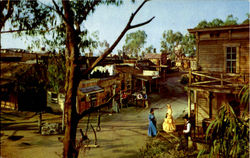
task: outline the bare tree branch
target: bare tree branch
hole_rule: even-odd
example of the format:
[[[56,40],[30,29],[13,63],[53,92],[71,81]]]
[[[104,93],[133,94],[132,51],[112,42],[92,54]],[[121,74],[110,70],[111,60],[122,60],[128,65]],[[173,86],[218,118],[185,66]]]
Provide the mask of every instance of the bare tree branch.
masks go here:
[[[134,17],[137,13],[143,6],[148,0],[144,0],[143,2],[137,9],[133,14],[133,16],[134,14],[133,19]]]
[[[106,58],[113,50],[125,34],[128,30],[138,27],[145,25],[151,22],[154,18],[155,17],[153,17],[147,21],[139,24],[133,25],[131,27],[131,24],[135,16],[142,7],[148,0],[144,0],[142,4],[139,6],[135,12],[131,14],[130,18],[126,26],[123,30],[122,32],[116,40],[111,46],[109,49],[108,49],[98,58],[96,60],[83,74],[84,75],[86,75],[92,71],[94,67]]]
[[[136,28],[147,24],[151,22],[155,17],[156,16],[153,17],[147,21],[144,22],[139,24],[133,25],[130,26],[130,29]]]

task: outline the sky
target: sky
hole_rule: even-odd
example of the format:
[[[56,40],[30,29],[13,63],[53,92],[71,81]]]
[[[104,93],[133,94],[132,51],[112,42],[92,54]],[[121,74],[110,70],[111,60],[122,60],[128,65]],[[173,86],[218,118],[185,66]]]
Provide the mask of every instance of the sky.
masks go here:
[[[250,12],[249,9],[250,0],[151,0],[144,5],[135,17],[135,18],[132,24],[140,23],[146,21],[152,17],[155,16],[152,22],[141,27],[128,31],[127,34],[139,30],[144,30],[147,35],[147,41],[143,48],[145,48],[151,45],[156,48],[158,53],[160,50],[160,43],[164,30],[169,30],[171,29],[175,32],[179,31],[183,34],[188,33],[187,29],[195,27],[200,21],[204,20],[211,21],[216,18],[220,18],[224,21],[227,16],[231,14],[239,19],[239,24],[247,18],[246,14]],[[90,32],[98,31],[100,41],[106,40],[111,45],[119,35],[127,23],[132,12],[134,12],[142,2],[142,0],[138,0],[134,3],[128,0],[124,0],[124,3],[120,6],[98,6],[93,14],[89,15],[84,25]],[[25,41],[25,38],[14,38],[12,34],[2,34],[1,45],[2,43],[2,48],[19,48],[26,49],[28,45],[29,41]],[[125,44],[125,35],[115,49],[114,53]],[[99,50],[95,51],[99,53]]]

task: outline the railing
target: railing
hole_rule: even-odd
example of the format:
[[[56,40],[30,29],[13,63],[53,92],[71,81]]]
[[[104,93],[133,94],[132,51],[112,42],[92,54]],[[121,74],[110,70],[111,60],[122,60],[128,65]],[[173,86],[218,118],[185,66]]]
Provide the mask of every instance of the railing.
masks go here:
[[[240,87],[244,85],[249,83],[249,73],[237,74],[226,73],[220,72],[211,72],[199,71],[195,71],[189,70],[189,86],[208,85],[212,86],[210,85],[221,87],[225,86],[232,87]]]

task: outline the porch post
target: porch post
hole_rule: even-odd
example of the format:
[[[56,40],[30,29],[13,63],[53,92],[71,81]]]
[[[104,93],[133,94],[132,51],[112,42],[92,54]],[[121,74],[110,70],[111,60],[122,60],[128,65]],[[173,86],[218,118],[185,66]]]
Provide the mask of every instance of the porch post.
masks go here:
[[[188,115],[189,119],[191,115],[191,91],[192,90],[188,89]]]
[[[189,69],[189,85],[188,83],[189,87],[192,83],[192,71],[193,70]]]
[[[213,93],[209,91],[208,97],[209,111],[209,117],[211,120],[212,116],[212,101]]]
[[[197,111],[197,90],[194,90],[194,138],[196,136],[196,132],[195,134],[196,129],[197,115],[196,116],[197,112],[196,109]]]

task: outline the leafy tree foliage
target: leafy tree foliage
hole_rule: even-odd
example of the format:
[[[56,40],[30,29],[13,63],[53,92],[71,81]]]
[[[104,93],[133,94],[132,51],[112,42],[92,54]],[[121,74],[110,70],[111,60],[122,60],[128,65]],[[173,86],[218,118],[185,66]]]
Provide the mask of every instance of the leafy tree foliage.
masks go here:
[[[206,139],[211,142],[209,152],[209,157],[213,157],[217,155],[224,157],[230,157],[234,158],[239,157],[249,157],[249,115],[248,117],[249,111],[249,85],[245,85],[239,93],[240,100],[241,105],[245,105],[245,109],[244,113],[240,117],[236,115],[234,109],[229,105],[225,105],[220,108],[219,114],[215,120],[210,124],[206,132]],[[203,154],[207,150],[203,150],[199,152],[199,156]]]
[[[183,36],[180,32],[173,32],[173,30],[167,30],[169,31],[164,31],[162,36],[161,43],[161,51],[164,52],[164,51],[167,52],[174,52],[175,47],[179,45],[181,43]]]
[[[213,19],[211,22],[207,22],[206,20],[201,21],[196,27],[197,28],[207,28],[216,27],[223,26],[234,25],[238,25],[238,18],[233,16],[234,15],[228,15],[225,21],[222,20],[217,18]]]
[[[195,48],[196,50],[195,46],[196,42],[195,37],[193,34],[187,34],[183,36],[182,43],[182,49],[183,53],[188,54],[190,56],[194,56],[195,54]]]
[[[238,95],[239,99],[240,97],[240,103],[245,106],[245,110],[244,114],[247,114],[249,111],[248,112],[249,108],[249,85],[247,84],[246,86],[245,84]]]
[[[148,46],[150,47],[145,48],[145,52],[146,54],[150,53],[154,53],[154,49],[153,45]]]
[[[242,22],[242,24],[249,24],[250,16],[250,14],[248,12],[247,15],[246,13],[247,19]]]
[[[47,80],[46,69],[45,65],[37,64],[33,64],[35,65],[20,65],[19,68],[18,72],[15,74],[15,78],[18,80],[16,89],[15,90],[20,93],[25,93],[29,89],[33,89],[37,92],[41,90],[46,90],[47,86],[46,82]]]
[[[29,41],[30,45],[29,45],[28,49],[40,48],[44,47],[46,50],[55,51],[64,50],[66,41],[66,29],[65,25],[64,20],[60,14],[58,14],[58,11],[62,13],[63,8],[61,3],[58,3],[56,7],[49,3],[48,4],[42,1],[21,1],[13,7],[14,12],[11,19],[11,27],[10,29],[15,31],[18,33],[17,36],[32,36],[32,41]],[[79,51],[83,53],[86,51],[93,51],[93,49],[97,48],[97,43],[98,36],[96,32],[89,34],[88,32],[81,24],[87,17],[91,12],[93,13],[96,8],[91,5],[108,4],[106,5],[113,4],[119,5],[123,2],[121,0],[113,1],[104,1],[99,0],[94,2],[88,1],[71,1],[71,6],[72,4],[74,14],[77,14],[75,26],[73,26],[77,28],[79,36]],[[90,7],[84,11],[81,6],[85,6]],[[88,15],[84,15],[83,13],[88,13]]]
[[[146,35],[145,31],[139,30],[135,32],[133,32],[131,33],[126,35],[125,44],[123,49],[128,53],[128,54],[133,55],[137,58],[141,50],[146,42],[147,34]]]
[[[233,25],[237,25],[238,23],[238,18],[233,16],[234,15],[228,15],[228,16],[225,21],[224,24],[224,26]]]
[[[78,147],[75,140],[77,127],[79,120],[88,113],[96,109],[89,109],[80,114],[77,113],[76,108],[76,100],[77,90],[80,80],[79,70],[80,70],[78,58],[80,54],[81,47],[82,46],[86,47],[90,45],[90,40],[81,40],[87,35],[87,31],[83,24],[89,14],[94,12],[98,5],[103,4],[111,4],[120,5],[123,0],[113,0],[77,1],[62,1],[57,3],[53,0],[52,0],[53,4],[45,4],[39,1],[21,1],[16,7],[16,11],[13,12],[13,17],[11,22],[14,28],[18,28],[20,31],[24,31],[24,34],[35,36],[40,35],[46,40],[51,41],[52,46],[57,46],[57,41],[55,39],[62,37],[62,43],[65,43],[60,47],[65,48],[65,65],[66,69],[65,78],[65,90],[66,94],[65,101],[65,115],[66,129],[65,131],[63,157],[78,157],[79,148]],[[154,17],[144,22],[134,25],[131,24],[135,16],[142,7],[148,0],[144,0],[142,4],[137,9],[130,17],[127,24],[119,36],[107,51],[106,51],[82,74],[86,75],[100,62],[109,54],[110,54],[128,30],[145,25],[151,22]],[[52,41],[49,37],[54,35]],[[37,46],[40,41],[36,41]],[[55,29],[55,33],[51,31]]]
[[[207,140],[211,140],[209,157],[214,157],[218,155],[222,157],[249,157],[249,150],[248,146],[249,140],[249,127],[248,120],[245,120],[236,116],[233,109],[230,105],[226,105],[228,106],[222,106],[219,113],[218,117],[210,124],[206,132],[206,134]],[[201,153],[205,151],[201,151],[200,154],[201,156]]]
[[[103,54],[110,46],[110,44],[105,40],[101,42],[99,42],[99,46],[104,50],[100,51],[100,54]]]
[[[161,41],[161,52],[167,53],[170,52],[171,54],[172,60],[176,58],[174,57],[179,57],[183,54],[189,54],[189,56],[193,56],[195,53],[195,39],[194,35],[187,34],[183,36],[180,32],[173,32],[173,30],[167,30],[169,31],[164,31],[163,34]],[[178,51],[176,50],[177,48],[178,46]]]
[[[9,0],[10,1],[0,1],[0,7],[1,5],[0,10],[0,30],[2,30],[3,26],[4,28],[5,23],[11,16],[13,12],[13,5],[16,3],[18,3],[18,1],[14,2]]]
[[[49,59],[47,72],[48,80],[48,89],[57,93],[62,92],[60,93],[64,93],[65,92],[64,88],[65,82],[65,74],[66,70],[65,63],[65,57],[63,53],[61,52],[58,54],[51,54]]]

